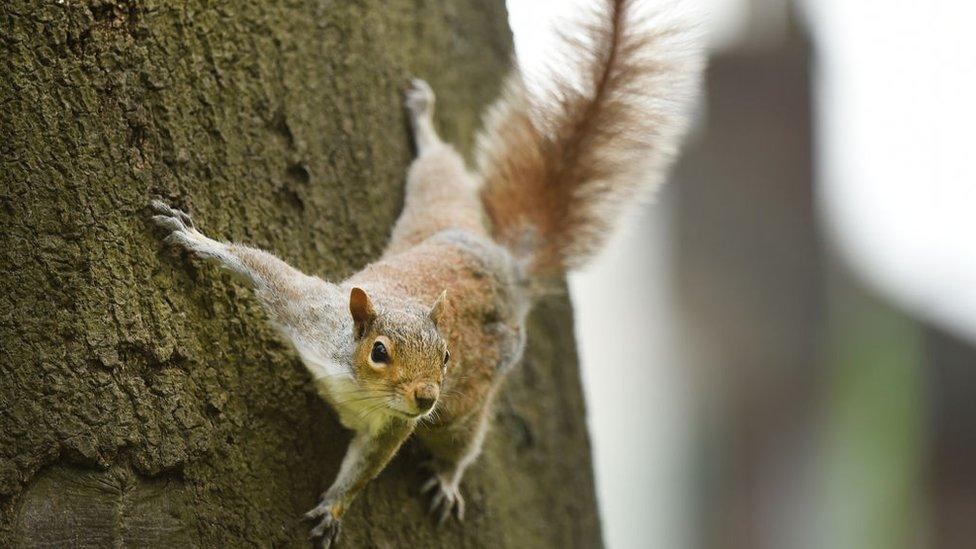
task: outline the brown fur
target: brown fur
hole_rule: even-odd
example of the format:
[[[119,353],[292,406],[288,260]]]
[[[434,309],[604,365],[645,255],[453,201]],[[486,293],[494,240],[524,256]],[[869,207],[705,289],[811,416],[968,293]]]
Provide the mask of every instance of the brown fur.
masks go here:
[[[441,141],[432,127],[434,96],[427,83],[416,81],[406,96],[419,153],[408,174],[405,206],[382,257],[339,285],[302,274],[267,252],[210,239],[195,229],[188,214],[154,201],[155,221],[172,232],[166,240],[220,263],[253,283],[273,322],[301,356],[323,397],[336,409],[343,424],[356,432],[334,482],[306,517],[317,522],[310,533],[328,548],[338,535],[341,516],[369,480],[375,477],[414,430],[433,456],[433,476],[423,490],[432,491],[432,508],[443,520],[451,513],[462,519],[465,505],[459,486],[465,470],[479,454],[491,416],[491,404],[510,367],[520,358],[525,338],[524,321],[530,307],[533,283],[580,264],[596,251],[624,205],[661,179],[685,122],[682,109],[693,87],[699,63],[683,49],[684,28],[669,25],[640,35],[632,25],[628,0],[608,1],[598,20],[588,27],[591,40],[571,42],[582,60],[583,83],[556,83],[547,98],[530,98],[518,76],[511,78],[505,95],[489,114],[487,133],[480,138],[481,190],[455,150]],[[387,349],[388,358],[373,359],[370,353],[378,341]]]
[[[520,325],[524,311],[512,305],[526,300],[521,296],[511,261],[502,250],[492,250],[490,244],[484,243],[484,250],[466,250],[453,240],[462,236],[445,233],[367,267],[348,281],[367,289],[379,310],[394,309],[404,310],[412,304],[419,309],[432,305],[444,289],[446,293],[437,330],[446,340],[453,357],[448,365],[435,415],[427,424],[445,425],[472,414],[482,405],[506,366],[507,349],[521,345]],[[403,349],[411,358],[404,357],[402,363],[411,365],[414,375],[425,375],[439,381],[440,363],[433,363],[427,353],[419,349]]]
[[[695,90],[701,65],[698,53],[691,44],[689,28],[675,21],[647,26],[636,20],[631,0],[608,0],[600,7],[582,39],[564,38],[567,62],[574,63],[581,82],[562,80],[555,74],[548,75],[545,97],[531,97],[520,73],[509,77],[503,96],[487,115],[485,130],[479,138],[479,168],[483,177],[482,200],[493,226],[493,238],[529,261],[531,274],[542,277],[556,275],[585,262],[600,248],[627,204],[643,198],[660,182],[674,154],[687,120],[685,110]]]
[[[487,237],[482,207],[478,199],[476,179],[467,172],[463,161],[451,145],[438,143],[428,149],[424,150],[408,171],[404,209],[393,230],[392,236],[385,252],[386,256],[398,253],[419,243],[429,236],[446,229],[456,229]]]

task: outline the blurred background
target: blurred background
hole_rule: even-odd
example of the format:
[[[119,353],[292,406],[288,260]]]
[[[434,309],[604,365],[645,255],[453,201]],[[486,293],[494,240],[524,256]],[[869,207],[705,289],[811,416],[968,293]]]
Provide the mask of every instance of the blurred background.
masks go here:
[[[590,269],[571,278],[605,541],[610,548],[963,548],[976,544],[976,259],[976,164],[968,158],[976,117],[976,35],[971,28],[976,6],[966,1],[857,0],[689,0],[681,7],[703,24],[709,50],[707,80],[695,124],[676,169],[655,203],[643,209]],[[552,23],[579,12],[588,0],[507,0],[521,64],[538,68],[552,46]]]

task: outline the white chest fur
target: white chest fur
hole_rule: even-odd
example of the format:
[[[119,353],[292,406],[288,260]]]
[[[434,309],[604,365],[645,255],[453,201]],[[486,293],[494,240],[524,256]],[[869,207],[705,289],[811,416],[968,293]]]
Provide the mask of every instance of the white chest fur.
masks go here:
[[[378,432],[390,420],[386,411],[388,403],[383,401],[389,397],[373,394],[360,388],[357,382],[349,375],[335,376],[315,379],[317,390],[339,415],[341,423],[347,428],[359,432]]]

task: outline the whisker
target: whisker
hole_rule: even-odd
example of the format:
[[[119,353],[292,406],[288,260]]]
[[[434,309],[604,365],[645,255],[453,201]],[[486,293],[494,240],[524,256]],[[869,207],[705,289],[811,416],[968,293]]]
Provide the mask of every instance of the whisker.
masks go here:
[[[374,405],[363,412],[363,419],[368,419],[372,417],[372,415],[379,411],[388,405],[384,402],[380,402]]]
[[[347,398],[343,399],[336,399],[335,402],[337,405],[341,405],[354,403],[361,402],[365,402],[382,397],[377,395],[369,394],[367,395],[360,395]]]

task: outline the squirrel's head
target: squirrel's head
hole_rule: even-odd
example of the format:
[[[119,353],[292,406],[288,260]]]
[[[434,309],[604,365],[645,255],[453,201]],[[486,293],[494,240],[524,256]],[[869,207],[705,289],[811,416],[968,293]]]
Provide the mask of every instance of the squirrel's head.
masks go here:
[[[440,388],[451,357],[445,340],[437,329],[445,306],[445,291],[430,308],[406,304],[393,310],[377,310],[364,290],[353,287],[350,296],[350,310],[353,320],[356,345],[353,355],[353,365],[356,377],[366,398],[394,415],[412,419],[421,417],[432,412],[440,396]]]

